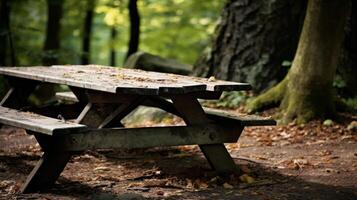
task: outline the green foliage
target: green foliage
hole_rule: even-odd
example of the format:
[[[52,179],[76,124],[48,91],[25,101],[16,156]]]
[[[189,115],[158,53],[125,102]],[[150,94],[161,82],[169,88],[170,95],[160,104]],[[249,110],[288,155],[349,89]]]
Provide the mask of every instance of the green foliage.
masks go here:
[[[218,18],[220,10],[224,2],[220,1],[211,1],[208,3],[203,3],[199,1],[167,0],[165,1],[151,0],[138,1],[138,7],[141,18],[140,50],[159,55],[168,58],[176,59],[186,63],[193,64],[206,45],[208,45],[210,36],[214,32],[215,23]],[[108,52],[110,47],[114,46],[118,54],[117,60],[122,64],[126,54],[129,37],[129,22],[128,11],[126,8],[127,0],[115,1],[99,0],[96,10],[97,15],[96,20],[96,25],[107,31],[96,31],[94,37],[95,44],[94,55],[98,56],[94,59],[103,64],[107,64],[108,60]],[[114,41],[109,41],[110,27],[115,26],[118,32],[118,38]]]
[[[43,47],[47,18],[47,8],[45,0],[13,0],[11,8],[11,26],[14,39],[18,65],[40,65],[43,56],[58,56],[60,64],[79,64],[80,60],[82,39],[82,31],[84,24],[85,11],[90,7],[89,3],[96,2],[92,38],[92,48],[91,63],[108,65],[109,59],[109,54],[112,47],[117,51],[117,59],[118,63],[122,64],[128,47],[129,33],[129,19],[127,5],[129,0],[97,0],[65,1],[63,17],[61,21],[62,26],[61,33],[61,50],[49,54],[42,51]],[[199,54],[210,41],[210,37],[214,30],[215,24],[224,1],[210,1],[204,2],[200,1],[170,0],[138,0],[138,7],[141,18],[141,30],[139,50],[148,52],[159,55],[163,57],[176,59],[190,64],[194,63]],[[116,28],[118,35],[114,42],[110,38],[110,32],[112,27]]]
[[[31,0],[16,0],[11,2],[11,11],[10,22],[11,30],[13,38],[16,57],[17,65],[41,65],[42,47],[44,39],[45,34],[46,22],[46,5],[44,0],[39,1]]]
[[[339,74],[336,74],[334,78],[333,84],[333,88],[334,87],[338,89],[345,88],[347,86],[345,81],[343,79]]]
[[[292,62],[287,60],[284,60],[281,65],[281,66],[290,68],[292,64]]]
[[[357,112],[357,96],[355,96],[352,98],[342,99],[343,103],[349,108],[347,109],[355,112]]]

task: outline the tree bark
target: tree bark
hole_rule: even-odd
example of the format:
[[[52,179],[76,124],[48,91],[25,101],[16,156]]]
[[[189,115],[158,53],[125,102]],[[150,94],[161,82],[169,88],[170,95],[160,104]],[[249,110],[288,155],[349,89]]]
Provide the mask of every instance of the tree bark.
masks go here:
[[[117,36],[117,31],[115,26],[114,26],[112,27],[111,28],[111,37],[110,54],[110,66],[116,66],[116,52],[114,44]]]
[[[357,2],[352,0],[352,8],[345,31],[346,35],[345,39],[343,43],[343,50],[340,59],[339,67],[337,69],[338,74],[341,76],[346,85],[342,88],[342,92],[339,93],[346,97],[353,97],[357,95],[357,81],[356,77],[357,71]]]
[[[88,6],[85,16],[84,23],[83,32],[82,47],[82,51],[81,62],[84,66],[85,65],[90,63],[90,53],[91,41],[92,27],[94,12],[95,5],[95,1],[93,0],[88,0],[87,6]]]
[[[291,68],[285,79],[276,86],[264,93],[248,104],[248,108],[252,110],[266,106],[272,103],[276,103],[280,102],[281,116],[282,122],[285,123],[297,119],[297,123],[305,122],[314,118],[321,118],[333,116],[334,112],[334,107],[332,85],[337,66],[341,48],[344,37],[344,30],[349,12],[350,4],[349,0],[343,0],[339,1],[331,0],[310,0],[308,3],[307,11],[302,32],[300,38],[298,48]]]
[[[139,42],[140,36],[140,17],[139,12],[137,6],[137,0],[129,0],[129,5],[128,5],[130,21],[130,37],[128,47],[129,45],[128,51],[126,55],[126,59],[132,54],[138,51]]]
[[[284,0],[268,0],[264,1],[244,0],[229,0],[222,11],[220,22],[216,29],[212,47],[196,62],[194,70],[194,75],[207,77],[214,76],[220,79],[231,80],[241,82],[249,82],[256,91],[261,91],[274,85],[286,76],[288,68],[281,66],[283,61],[292,61],[293,57],[295,53],[305,13],[306,1]]]
[[[60,47],[60,34],[61,26],[60,22],[62,17],[63,11],[63,4],[64,0],[47,0],[48,16],[46,31],[45,41],[43,49],[44,53],[43,59],[42,61],[45,66],[53,65],[58,64],[59,51]]]

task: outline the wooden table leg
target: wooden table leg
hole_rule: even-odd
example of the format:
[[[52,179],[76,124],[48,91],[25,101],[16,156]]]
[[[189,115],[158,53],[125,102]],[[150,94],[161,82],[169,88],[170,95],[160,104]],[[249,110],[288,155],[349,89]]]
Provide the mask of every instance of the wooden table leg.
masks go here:
[[[50,136],[42,135],[34,133],[37,140],[44,152],[43,156],[41,158],[36,165],[28,177],[24,185],[22,186],[21,191],[24,193],[28,193],[46,190],[52,186],[58,178],[61,173],[64,169],[66,165],[69,161],[74,152],[66,151],[68,152],[56,150],[55,139],[57,139]],[[86,107],[77,119],[77,123],[85,124],[91,127],[96,128],[100,128],[106,126],[113,121],[120,119],[120,117],[124,117],[124,114],[129,112],[136,107],[141,100],[137,99],[130,104],[123,104],[119,105],[109,104],[105,104],[101,106],[94,104],[88,103]],[[116,109],[112,109],[116,106]]]
[[[43,191],[51,187],[56,181],[70,159],[73,152],[61,152],[56,149],[54,138],[50,136],[35,133],[31,133],[34,134],[36,139],[40,145],[44,153],[41,157],[23,185],[21,189],[21,193],[30,193],[39,191]]]
[[[206,158],[213,169],[215,169],[218,173],[223,175],[235,173],[240,174],[240,169],[235,164],[233,160],[224,145],[225,144],[210,144],[206,145],[198,145]],[[200,104],[197,99],[191,96],[187,95],[178,95],[171,98],[175,107],[187,125],[201,124],[208,123],[209,121],[206,116]]]
[[[38,162],[35,167],[27,178],[26,182],[22,185],[21,192],[24,193],[31,193],[39,191],[43,191],[50,188],[56,181],[70,159],[73,153],[71,152],[61,152],[45,151],[44,153]]]

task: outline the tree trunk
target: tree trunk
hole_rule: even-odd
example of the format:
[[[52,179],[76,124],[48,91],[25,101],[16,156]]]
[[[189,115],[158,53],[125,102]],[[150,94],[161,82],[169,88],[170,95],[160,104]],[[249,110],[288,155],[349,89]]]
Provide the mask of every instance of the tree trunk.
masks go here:
[[[0,3],[0,48],[0,66],[6,66],[7,51],[8,39],[8,30],[7,26],[9,17],[8,7],[8,3],[7,0],[1,0]]]
[[[63,9],[63,4],[64,0],[47,0],[48,16],[46,32],[45,41],[43,49],[44,53],[43,61],[43,65],[47,66],[52,65],[58,64],[59,51],[60,47],[60,32],[61,26],[60,22],[62,17]]]
[[[248,104],[248,108],[252,110],[274,103],[280,102],[283,124],[297,118],[298,123],[307,121],[317,117],[322,118],[334,115],[334,107],[332,87],[333,80],[338,63],[341,48],[344,37],[344,28],[346,24],[350,4],[349,0],[343,0],[339,1],[331,0],[310,0],[308,3],[307,11],[302,32],[300,38],[298,48],[291,68],[285,79],[276,86],[264,93]]]
[[[126,57],[126,59],[132,54],[138,51],[140,31],[140,17],[137,6],[137,0],[129,0],[129,5],[128,5],[130,21],[130,37],[128,47],[129,45],[128,51]]]
[[[10,26],[10,1],[8,0],[1,0],[0,3],[0,55],[0,66],[12,66],[16,65],[15,58],[15,56],[13,44],[11,31]],[[7,60],[8,56],[11,59]]]
[[[215,36],[212,47],[196,62],[194,70],[195,75],[207,77],[214,76],[220,79],[231,80],[241,82],[249,82],[256,91],[261,91],[274,85],[286,75],[288,67],[282,67],[282,61],[292,61],[297,46],[306,6],[306,1],[284,0],[267,0],[263,1],[243,0],[229,0],[222,11],[220,22],[217,27],[215,32]]]
[[[116,66],[116,53],[115,46],[115,42],[117,35],[117,31],[115,26],[112,26],[111,29],[111,36],[110,41],[111,39],[110,52],[110,61],[109,59],[110,66]]]
[[[0,0],[0,66],[4,66],[8,65],[7,59],[8,55],[9,51],[8,53],[9,29],[10,6],[9,3],[11,3],[7,0]],[[1,76],[0,78],[0,97],[1,99],[5,95],[8,88],[8,87],[5,80]]]
[[[43,55],[42,62],[44,66],[47,66],[59,64],[60,37],[61,24],[60,22],[62,17],[64,0],[47,0],[48,16],[47,23],[46,32],[43,50]],[[42,104],[43,102],[52,101],[55,95],[55,85],[51,84],[42,84],[34,93],[33,103],[38,104]]]
[[[348,20],[348,24],[346,27],[346,36],[343,44],[344,47],[342,52],[339,66],[337,69],[338,74],[341,75],[342,79],[346,85],[342,88],[342,92],[339,92],[345,97],[352,97],[357,95],[357,81],[356,77],[357,73],[357,2],[352,0],[352,8],[351,13]]]
[[[85,16],[83,31],[82,47],[82,51],[81,62],[83,65],[89,64],[90,60],[90,51],[91,43],[92,23],[94,14],[95,2],[94,0],[88,0],[87,6],[88,6]]]

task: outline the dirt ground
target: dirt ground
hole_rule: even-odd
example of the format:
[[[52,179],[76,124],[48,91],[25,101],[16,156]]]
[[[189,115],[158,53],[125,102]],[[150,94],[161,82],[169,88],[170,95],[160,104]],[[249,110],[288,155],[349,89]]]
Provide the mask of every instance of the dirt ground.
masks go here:
[[[238,143],[226,145],[237,165],[241,167],[245,174],[241,176],[220,177],[212,171],[197,146],[190,146],[129,150],[112,150],[88,151],[73,157],[54,187],[45,193],[27,194],[19,194],[19,189],[41,155],[40,149],[31,135],[27,135],[24,130],[4,126],[0,131],[0,199],[97,199],[101,200],[122,199],[254,199],[268,200],[273,199],[289,199],[353,200],[357,199],[357,134],[355,130],[348,130],[347,126],[351,121],[356,120],[356,116],[347,115],[341,122],[323,126],[321,121],[316,121],[303,125],[290,124],[271,127],[250,127],[245,129]]]

